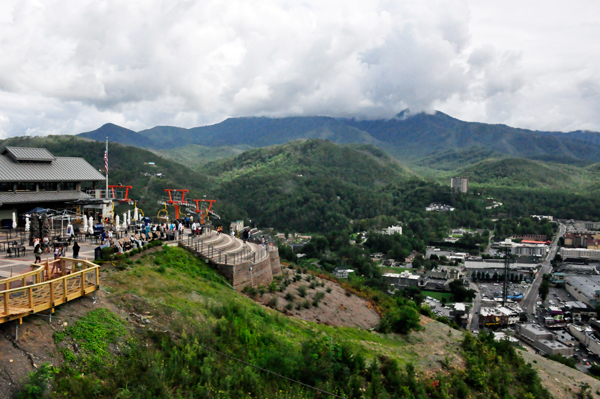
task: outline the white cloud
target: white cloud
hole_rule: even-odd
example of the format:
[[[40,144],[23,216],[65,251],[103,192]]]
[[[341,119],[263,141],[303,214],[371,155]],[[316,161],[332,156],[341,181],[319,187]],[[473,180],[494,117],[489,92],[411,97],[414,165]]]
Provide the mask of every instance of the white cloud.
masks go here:
[[[409,106],[412,111],[438,109],[460,118],[542,129],[600,129],[599,98],[600,45],[595,41],[600,29],[594,17],[600,11],[593,1],[580,1],[574,5],[554,1],[502,2],[419,0],[402,1],[314,0],[291,2],[266,0],[194,1],[144,0],[123,2],[114,0],[2,1],[0,18],[0,135],[75,133],[94,129],[108,121],[136,130],[167,124],[188,127],[217,122],[229,116],[256,115],[313,115],[389,117]]]

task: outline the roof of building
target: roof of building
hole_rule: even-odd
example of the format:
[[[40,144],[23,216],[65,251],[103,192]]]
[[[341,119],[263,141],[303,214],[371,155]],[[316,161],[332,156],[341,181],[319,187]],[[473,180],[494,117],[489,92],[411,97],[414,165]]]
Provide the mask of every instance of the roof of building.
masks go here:
[[[63,191],[59,192],[53,191],[46,192],[42,191],[43,192],[19,192],[15,193],[11,192],[0,192],[0,204],[30,203],[43,202],[66,201],[91,198],[90,196],[83,192],[79,191]]]
[[[49,162],[53,161],[55,158],[47,149],[43,148],[35,148],[13,147],[4,147],[6,148],[2,151],[2,155],[6,155],[10,157],[16,161],[28,161]]]
[[[103,181],[105,177],[84,159],[79,157],[53,157],[52,154],[45,149],[19,149],[15,152],[13,147],[8,147],[2,153],[0,157],[0,182],[50,182],[73,181]],[[20,160],[33,161],[33,157],[37,156],[37,161],[45,161],[43,162],[28,162],[22,163],[13,157],[12,153],[16,153]],[[42,151],[32,151],[34,150],[44,150]]]

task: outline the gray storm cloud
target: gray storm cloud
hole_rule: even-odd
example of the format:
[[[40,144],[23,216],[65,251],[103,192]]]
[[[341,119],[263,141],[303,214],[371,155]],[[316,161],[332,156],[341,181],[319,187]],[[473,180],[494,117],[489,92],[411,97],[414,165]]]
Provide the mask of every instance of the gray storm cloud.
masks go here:
[[[546,89],[540,88],[536,73],[524,67],[523,51],[482,41],[471,31],[477,16],[473,3],[438,1],[394,1],[310,0],[301,2],[247,1],[175,1],[171,0],[117,1],[56,0],[47,2],[7,0],[0,10],[0,135],[78,133],[111,122],[136,130],[160,124],[188,127],[217,122],[229,116],[259,115],[272,116],[305,115],[353,116],[363,118],[387,118],[408,107],[413,111],[439,109],[465,119],[521,124],[525,128],[541,123],[529,115],[519,114],[528,101],[544,101]],[[598,128],[600,120],[587,111],[589,103],[598,103],[597,76],[584,75],[553,85],[556,93],[568,93],[570,115],[558,112],[541,127],[561,129],[579,126]],[[578,116],[571,113],[578,108],[584,111]]]

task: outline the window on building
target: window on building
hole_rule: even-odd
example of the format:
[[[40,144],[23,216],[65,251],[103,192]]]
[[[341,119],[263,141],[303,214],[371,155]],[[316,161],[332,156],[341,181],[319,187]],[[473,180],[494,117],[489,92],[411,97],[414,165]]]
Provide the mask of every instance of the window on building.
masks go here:
[[[0,192],[9,192],[14,190],[14,184],[12,183],[0,183]]]
[[[75,182],[63,182],[60,187],[61,189],[61,191],[71,191],[76,190],[77,186],[77,183]]]
[[[36,191],[36,183],[18,183],[17,186],[17,191]]]
[[[51,183],[53,182],[47,183],[40,183],[39,186],[39,190],[42,191],[57,191],[57,183]]]

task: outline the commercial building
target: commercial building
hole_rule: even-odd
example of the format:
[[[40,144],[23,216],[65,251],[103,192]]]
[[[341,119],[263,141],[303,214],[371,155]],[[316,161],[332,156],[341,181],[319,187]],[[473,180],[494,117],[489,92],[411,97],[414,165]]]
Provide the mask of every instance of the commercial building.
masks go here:
[[[483,307],[480,309],[479,322],[479,328],[503,328],[519,323],[519,314],[515,311],[507,307]]]
[[[421,279],[421,275],[414,275],[407,271],[399,273],[387,273],[382,276],[386,278],[390,285],[396,286],[398,288],[404,288],[414,286],[418,286]]]
[[[516,326],[517,331],[522,338],[531,343],[541,340],[549,340],[553,339],[553,334],[548,330],[544,328],[534,324],[522,324]]]
[[[596,260],[600,259],[600,249],[575,248],[567,248],[563,247],[561,250],[561,255],[564,259],[569,258],[576,259],[580,258],[591,259],[596,259]]]
[[[93,198],[85,191],[103,187],[98,183],[105,182],[105,176],[81,157],[56,157],[44,148],[25,148],[8,146],[0,152],[0,219],[6,219],[12,217],[12,213],[21,214],[30,211],[33,206],[53,209],[64,208],[68,202],[87,200]]]
[[[565,278],[565,288],[577,301],[582,302],[593,308],[596,305],[599,298],[596,297],[596,293],[600,288],[600,275],[567,275]]]
[[[468,190],[468,177],[455,177],[451,178],[451,188],[453,193],[456,193],[467,194]]]
[[[534,347],[541,352],[547,355],[561,355],[567,357],[572,357],[574,354],[574,348],[567,346],[562,343],[558,341],[548,340],[540,340],[534,342]]]
[[[568,327],[571,335],[572,335],[591,352],[595,354],[600,356],[600,340],[595,336],[593,331],[591,327],[587,326],[577,326],[571,323]]]

